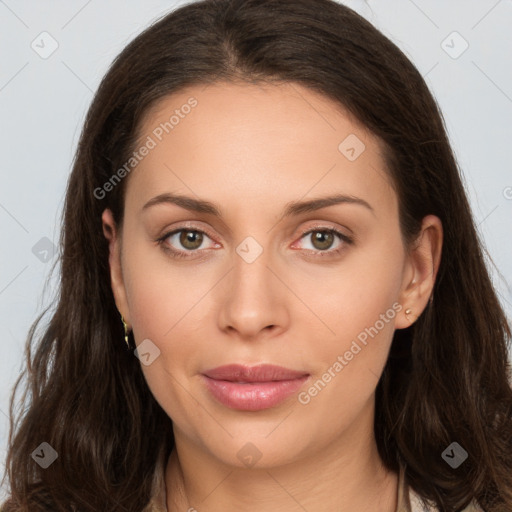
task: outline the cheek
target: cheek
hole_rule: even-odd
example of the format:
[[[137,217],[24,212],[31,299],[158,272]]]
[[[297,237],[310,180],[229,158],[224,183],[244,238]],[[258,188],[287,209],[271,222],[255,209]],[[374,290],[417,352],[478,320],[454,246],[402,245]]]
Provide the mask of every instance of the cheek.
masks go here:
[[[371,401],[383,370],[386,363],[394,330],[394,319],[401,306],[396,302],[392,302],[389,291],[385,286],[361,290],[351,296],[348,285],[347,292],[339,301],[338,306],[324,312],[324,318],[334,332],[319,336],[310,328],[309,345],[306,349],[310,355],[311,365],[313,369],[311,383],[298,394],[298,401],[303,407],[304,429],[314,429],[318,418],[330,418],[321,428],[326,438],[333,436],[353,423]]]
[[[123,274],[133,328],[136,340],[149,338],[160,344],[172,335],[173,331],[180,327],[182,320],[187,321],[188,314],[201,299],[206,287],[205,276],[201,273],[177,262],[172,261],[171,256],[167,256],[162,249],[152,242],[146,241],[141,234],[127,238],[126,251],[123,261]]]
[[[296,259],[290,264],[276,269],[293,292],[284,304],[290,315],[289,329],[308,332],[309,343],[315,339],[315,348],[329,357],[334,353],[349,351],[351,341],[359,337],[364,342],[364,333],[378,322],[377,328],[381,326],[380,316],[392,308],[401,285],[402,254],[400,250],[399,233],[394,237],[386,236],[358,248],[351,248],[343,259],[335,263],[326,264]],[[158,248],[146,242],[127,238],[127,249],[123,262],[124,276],[135,340],[139,342],[147,338],[157,345],[165,358],[171,352],[177,356],[199,348],[196,344],[214,334],[211,324],[216,318],[205,318],[227,298],[219,295],[214,286],[226,270],[213,262],[189,263],[173,261]],[[392,322],[379,330],[387,334]],[[294,299],[294,293],[301,301]]]
[[[365,248],[354,251],[337,264],[326,265],[297,260],[293,265],[279,268],[279,274],[292,291],[283,303],[289,314],[288,328],[292,334],[286,337],[298,340],[294,348],[302,353],[315,378],[312,387],[304,389],[311,406],[327,413],[329,407],[335,403],[346,409],[348,415],[356,412],[373,392],[385,363],[393,332],[394,317],[397,311],[393,308],[400,286],[402,256],[399,245],[380,240]],[[160,354],[153,364],[142,367],[150,389],[163,408],[179,421],[189,405],[190,396],[181,389],[215,351],[208,341],[219,337],[215,322],[219,308],[226,299],[215,285],[226,270],[212,263],[185,264],[171,261],[157,248],[137,242],[132,244],[123,261],[125,283],[134,335],[137,344],[148,338],[158,347]]]
[[[137,346],[147,339],[156,347],[158,355],[148,366],[141,363],[141,368],[147,383],[153,395],[164,411],[178,424],[194,413],[191,407],[191,394],[185,390],[190,386],[189,380],[196,374],[207,335],[200,332],[205,326],[203,297],[209,288],[205,282],[205,277],[192,272],[188,272],[178,265],[173,267],[164,257],[155,258],[154,254],[160,249],[144,250],[139,248],[131,253],[125,260],[125,282],[134,336]]]
[[[403,257],[398,237],[395,244],[385,240],[377,241],[371,248],[355,252],[337,267],[330,270],[328,275],[320,275],[321,271],[311,272],[302,289],[296,284],[302,295],[308,298],[308,305],[322,321],[315,319],[303,323],[303,328],[309,332],[308,338],[313,345],[316,376],[321,381],[309,395],[322,394],[324,398],[317,401],[327,404],[331,400],[347,405],[351,401],[364,401],[374,390],[386,362],[394,330],[395,319],[403,307],[397,302],[401,285]]]
[[[127,254],[124,263],[126,288],[134,337],[137,345],[148,338],[156,346],[159,352],[158,358],[149,366],[141,366],[148,382],[157,400],[164,396],[169,405],[181,402],[175,393],[180,391],[180,386],[204,367],[203,357],[206,341],[212,338],[212,319],[207,317],[210,313],[211,298],[209,293],[218,279],[211,269],[204,265],[194,267],[173,262],[157,247],[143,247],[143,243],[133,244],[134,250]]]
[[[354,248],[348,251],[344,259],[334,265],[328,266],[308,264],[299,270],[291,272],[288,277],[291,287],[317,317],[316,321],[311,314],[307,317],[314,321],[310,325],[325,335],[323,339],[328,343],[321,345],[329,350],[340,348],[338,344],[340,340],[349,340],[373,325],[388,311],[387,318],[395,319],[397,306],[393,310],[393,305],[398,299],[402,283],[403,256],[398,235],[392,240],[378,239],[362,248]],[[381,322],[377,325],[382,328]]]

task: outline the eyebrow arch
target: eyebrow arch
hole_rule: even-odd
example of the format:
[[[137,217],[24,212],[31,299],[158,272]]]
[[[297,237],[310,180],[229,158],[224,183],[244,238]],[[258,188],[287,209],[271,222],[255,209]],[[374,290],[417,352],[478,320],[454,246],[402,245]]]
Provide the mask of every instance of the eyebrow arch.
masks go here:
[[[360,198],[354,196],[342,194],[337,194],[329,196],[303,201],[294,201],[287,203],[281,218],[312,212],[330,206],[340,204],[353,204],[362,206],[370,210],[375,217],[375,212],[372,206],[366,201]],[[174,204],[190,211],[201,213],[210,214],[220,218],[223,216],[218,207],[214,204],[204,200],[200,200],[187,196],[168,193],[163,193],[149,200],[142,208],[143,211],[155,205],[164,204]]]

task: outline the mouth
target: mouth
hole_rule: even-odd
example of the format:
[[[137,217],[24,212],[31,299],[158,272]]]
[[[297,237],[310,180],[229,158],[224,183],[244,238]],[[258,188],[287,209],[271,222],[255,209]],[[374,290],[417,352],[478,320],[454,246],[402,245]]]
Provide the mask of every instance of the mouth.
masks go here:
[[[203,382],[213,398],[223,405],[233,409],[248,411],[255,411],[275,407],[297,391],[310,376],[307,372],[294,370],[274,365],[261,365],[250,367],[237,364],[231,364],[208,370],[202,374]]]

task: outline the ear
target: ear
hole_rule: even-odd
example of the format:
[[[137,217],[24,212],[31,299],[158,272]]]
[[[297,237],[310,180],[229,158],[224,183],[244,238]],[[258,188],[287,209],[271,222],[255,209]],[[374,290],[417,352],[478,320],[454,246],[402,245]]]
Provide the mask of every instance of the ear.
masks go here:
[[[400,313],[396,318],[395,327],[397,329],[409,327],[421,314],[426,307],[432,294],[441,259],[443,236],[442,223],[438,217],[433,215],[429,215],[423,218],[421,231],[410,250],[405,264],[403,281],[399,301],[402,306]],[[410,309],[410,313],[406,315],[405,312]]]
[[[126,292],[122,273],[121,260],[121,240],[120,233],[114,219],[110,209],[104,209],[102,216],[103,233],[109,242],[109,265],[110,269],[111,285],[116,305],[120,313],[129,327],[131,326],[129,309],[126,297]]]

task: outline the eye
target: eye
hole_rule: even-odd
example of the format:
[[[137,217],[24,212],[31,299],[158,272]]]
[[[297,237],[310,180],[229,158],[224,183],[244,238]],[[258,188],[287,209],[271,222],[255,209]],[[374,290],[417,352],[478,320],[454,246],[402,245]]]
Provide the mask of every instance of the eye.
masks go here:
[[[203,230],[182,226],[164,235],[156,240],[163,250],[168,253],[174,258],[191,258],[202,251],[205,238],[212,240],[210,236]],[[309,251],[314,251],[316,255],[322,257],[336,255],[342,252],[346,245],[350,245],[355,242],[352,238],[331,227],[327,228],[319,227],[302,232],[301,240],[309,235],[312,246],[312,248],[305,248]],[[331,248],[337,237],[340,241],[335,249]],[[211,248],[219,245],[214,242]]]
[[[323,257],[325,253],[331,255],[340,253],[344,249],[345,245],[350,245],[353,243],[353,239],[335,229],[330,227],[331,228],[317,228],[311,229],[303,233],[301,239],[306,238],[308,241],[308,236],[312,247],[310,250],[316,251],[319,256]],[[337,237],[340,241],[334,250],[329,250],[335,242]]]
[[[198,253],[205,240],[205,237],[211,239],[206,232],[198,229],[194,229],[186,227],[182,227],[165,234],[157,240],[164,250],[170,253],[173,257],[180,258],[194,257],[194,253]]]

